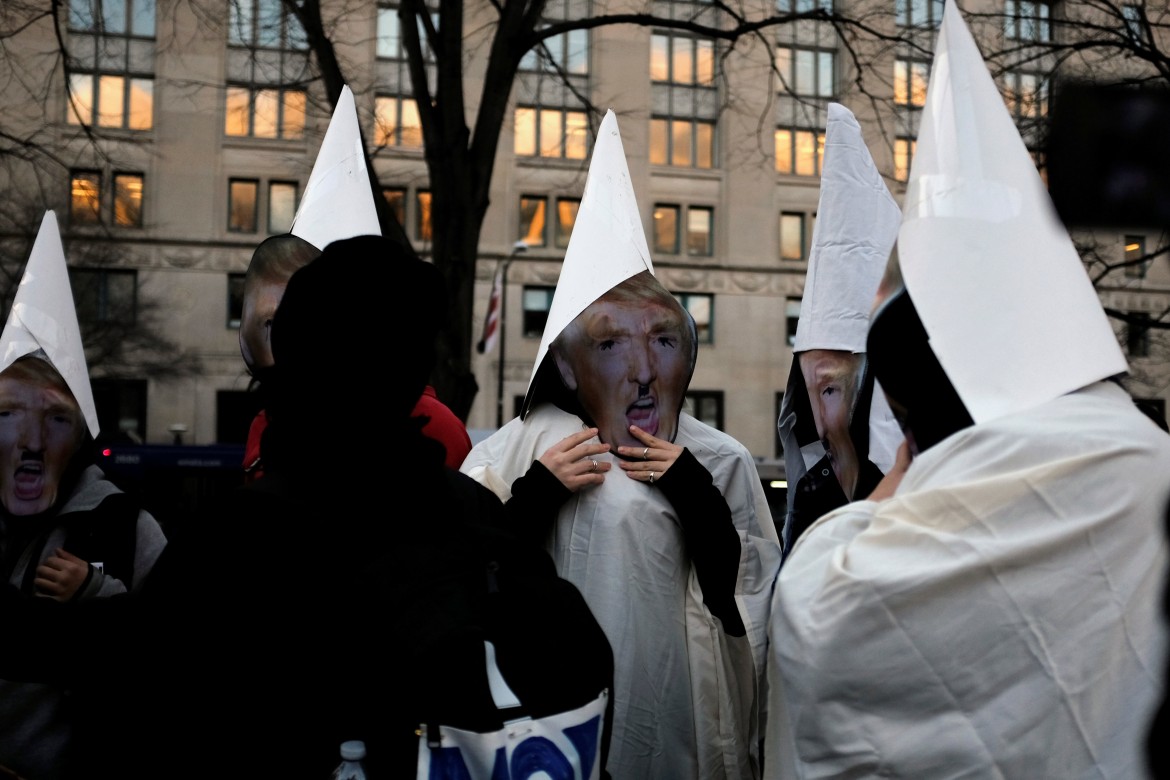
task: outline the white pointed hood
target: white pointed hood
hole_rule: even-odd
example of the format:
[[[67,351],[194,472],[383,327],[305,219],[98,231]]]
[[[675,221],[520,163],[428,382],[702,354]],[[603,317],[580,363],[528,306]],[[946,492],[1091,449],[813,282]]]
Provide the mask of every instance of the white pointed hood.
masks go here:
[[[902,214],[873,162],[854,115],[841,104],[829,103],[820,196],[794,348],[795,353],[815,349],[865,352],[870,312],[879,283],[898,234]]]
[[[941,364],[976,424],[1025,409],[1128,369],[1098,298],[1068,235],[1058,219],[1046,189],[956,5],[947,0],[908,186],[898,244],[903,277]]]
[[[865,353],[870,311],[901,223],[901,213],[873,161],[854,115],[841,104],[829,103],[820,196],[794,348],[794,358],[778,422],[789,484],[788,507],[792,510],[797,484],[808,470],[826,454],[818,435],[798,353],[818,349]],[[884,473],[890,470],[903,434],[880,388],[858,387],[851,427],[853,442],[862,461],[868,459]]]
[[[97,437],[99,426],[59,229],[54,212],[50,210],[45,213],[0,340],[0,374],[21,357],[42,351],[40,356],[49,362],[64,379],[78,404],[92,436]]]
[[[289,232],[323,250],[331,242],[361,235],[382,235],[365,160],[353,94],[348,86],[344,86],[325,135],[304,193]]]
[[[522,411],[523,417],[531,405],[534,380],[552,342],[583,310],[616,285],[643,271],[654,272],[615,114],[608,110],[599,128],[582,197],[534,365]]]

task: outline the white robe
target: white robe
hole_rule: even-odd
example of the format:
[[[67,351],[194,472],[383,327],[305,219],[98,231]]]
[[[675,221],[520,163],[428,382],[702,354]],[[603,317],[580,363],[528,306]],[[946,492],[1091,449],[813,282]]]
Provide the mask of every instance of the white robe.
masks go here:
[[[882,502],[857,501],[823,517],[797,542],[776,584],[771,630],[769,727],[765,764],[767,777],[1027,778],[1136,778],[1144,776],[1142,744],[1162,689],[1166,631],[1159,613],[1168,560],[1164,521],[1170,487],[1170,438],[1139,412],[1122,389],[1103,381],[1027,411],[962,430],[915,458],[893,498]]]
[[[762,689],[771,593],[780,558],[778,538],[755,464],[748,450],[734,439],[684,414],[674,443],[686,447],[709,472],[729,506],[742,545],[735,600],[748,634],[744,638],[728,637],[704,604],[693,567],[685,555],[681,525],[662,492],[630,478],[614,465],[602,485],[580,491],[562,505],[547,546],[560,574],[581,591],[610,641],[615,655],[614,730],[607,766],[614,780],[750,778],[759,776],[760,710],[766,697]],[[471,451],[460,469],[508,500],[512,486],[550,446],[584,427],[580,419],[546,403],[533,410],[523,422],[516,418]],[[617,460],[609,453],[597,459]]]

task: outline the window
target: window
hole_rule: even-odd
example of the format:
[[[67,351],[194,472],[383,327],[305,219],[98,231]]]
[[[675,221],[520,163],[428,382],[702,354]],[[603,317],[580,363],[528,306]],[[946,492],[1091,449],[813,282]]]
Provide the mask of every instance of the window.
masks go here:
[[[830,13],[833,9],[832,0],[776,0],[776,11],[782,13],[794,12],[798,13],[807,12],[815,10],[822,10]]]
[[[227,279],[227,318],[226,327],[230,329],[239,329],[241,325],[244,294],[245,273],[229,273]]]
[[[155,0],[69,0],[69,15],[71,69],[67,99],[67,118],[70,123],[134,130],[150,130],[153,118],[153,78],[155,22]]]
[[[406,205],[406,189],[398,187],[382,187],[382,194],[391,212],[397,220],[399,224],[405,229],[406,223],[405,209]]]
[[[554,227],[554,245],[558,248],[567,248],[580,205],[580,198],[556,198],[556,212],[557,218]]]
[[[654,33],[651,37],[651,51],[650,74],[653,81],[687,85],[694,84],[710,86],[715,83],[715,49],[713,40],[668,33]]]
[[[897,23],[901,26],[909,27],[936,28],[942,20],[943,0],[895,0],[895,15]]]
[[[401,43],[400,24],[397,8],[393,7],[379,7],[377,11],[377,29],[376,56],[380,58],[397,59],[403,56]]]
[[[787,297],[785,303],[786,325],[786,331],[787,343],[790,347],[794,345],[799,319],[801,307],[801,299],[798,297]]]
[[[254,233],[258,230],[260,207],[259,196],[260,182],[256,179],[231,178],[228,183],[228,232]],[[299,187],[298,182],[280,181],[270,181],[267,188],[268,195],[266,228],[269,234],[287,233],[291,227],[298,203]]]
[[[713,256],[713,207],[692,207],[687,208],[687,254],[693,256]]]
[[[690,390],[684,395],[683,412],[687,413],[704,423],[719,430],[723,428],[723,402],[724,395],[722,391],[712,391]]]
[[[298,196],[299,184],[295,182],[280,182],[274,181],[269,183],[268,212],[268,233],[273,234],[285,233],[290,230],[298,203]]]
[[[86,324],[101,324],[133,325],[136,319],[137,272],[132,270],[69,268],[71,286],[79,321]]]
[[[432,193],[426,189],[419,189],[411,193],[407,187],[397,186],[386,186],[381,189],[382,195],[395,219],[399,221],[405,235],[419,241],[429,241],[433,238],[432,225]]]
[[[514,116],[514,151],[517,156],[529,156],[574,159],[585,159],[587,152],[587,121],[585,112],[560,109],[529,107],[517,107]]]
[[[71,176],[70,223],[75,226],[84,225],[96,225],[101,223],[101,173],[97,171],[72,171]]]
[[[692,316],[696,325],[698,344],[714,344],[714,295],[703,293],[674,293],[674,296]]]
[[[707,169],[714,167],[715,147],[715,123],[711,121],[683,119],[653,118],[651,122],[650,147],[650,160],[652,164]]]
[[[295,16],[278,0],[230,0],[229,5],[225,134],[229,136],[274,139],[299,139],[304,136],[306,93],[301,85],[309,79],[311,72],[306,36]]]
[[[1048,111],[1048,84],[1045,78],[1040,74],[1009,71],[1004,76],[1006,91],[1005,99],[1009,111],[1016,120],[1037,119],[1047,116]]]
[[[108,34],[153,37],[155,28],[155,0],[69,0],[69,30],[74,31],[103,32]]]
[[[780,260],[801,261],[806,259],[805,218],[803,213],[781,212],[779,219],[779,238]]]
[[[530,247],[546,247],[546,211],[547,199],[543,197],[522,196],[520,200],[518,237]]]
[[[70,196],[70,223],[75,226],[97,225],[105,223],[108,218],[115,227],[141,227],[143,223],[142,213],[144,180],[142,174],[116,172],[111,176],[113,192],[112,213],[104,213],[102,193],[103,175],[101,171],[85,170],[71,171]]]
[[[401,23],[396,6],[380,6],[377,13],[377,30],[376,57],[384,59],[406,59],[406,53],[401,34]],[[422,18],[416,17],[419,41],[426,62],[434,62],[434,53],[429,44]],[[432,11],[430,15],[434,26],[437,30],[439,26],[438,14]]]
[[[1129,312],[1125,330],[1126,334],[1127,354],[1132,357],[1148,357],[1150,345],[1150,329],[1151,319],[1149,314],[1144,312]]]
[[[121,227],[142,227],[143,183],[143,176],[139,174],[115,173],[113,177],[114,195],[114,225]]]
[[[927,86],[929,81],[930,64],[926,62],[900,59],[895,61],[894,85],[894,100],[897,105],[918,108],[925,106]]]
[[[775,132],[775,156],[776,172],[801,176],[819,176],[823,159],[824,145],[824,132],[810,129],[790,128],[778,128]]]
[[[894,151],[895,173],[895,179],[898,181],[908,181],[910,168],[914,153],[916,149],[916,139],[899,137],[895,141]]]
[[[520,67],[522,71],[563,72],[570,74],[583,75],[588,73],[589,39],[587,30],[574,30],[569,32],[547,38],[543,42],[527,52],[521,60]]]
[[[1145,278],[1149,262],[1146,256],[1146,242],[1144,236],[1134,235],[1125,235],[1124,240],[1124,249],[1125,275],[1130,278],[1140,279]]]
[[[1132,42],[1139,42],[1143,40],[1143,32],[1145,24],[1143,9],[1140,5],[1126,4],[1121,6],[1122,19],[1124,23],[1126,33]]]
[[[524,286],[522,294],[523,320],[523,336],[529,338],[541,338],[544,331],[555,288],[544,286]]]
[[[251,179],[229,179],[228,216],[228,231],[254,233],[257,229],[258,197],[259,181]]]
[[[715,166],[715,130],[719,109],[717,83],[717,50],[713,39],[661,31],[652,33],[650,64],[653,115],[650,130],[650,162],[655,165],[709,169]]]
[[[431,192],[427,190],[419,190],[416,194],[417,217],[416,228],[416,235],[419,240],[424,241],[430,241],[433,235],[432,212],[432,201]]]
[[[306,35],[295,15],[288,12],[279,0],[232,0],[228,3],[229,41],[230,45],[254,48],[300,50],[307,49]]]
[[[548,247],[548,213],[555,214],[555,222],[552,226],[553,232],[553,245],[557,248],[567,248],[580,204],[580,198],[550,197],[539,195],[525,195],[520,198],[518,239],[524,241],[528,247]],[[551,202],[551,213],[549,208]]]
[[[836,84],[835,75],[835,52],[828,50],[796,49],[783,46],[776,49],[775,60],[775,68],[780,77],[782,90],[794,95],[825,98],[834,97]]]
[[[680,223],[680,218],[683,214],[684,207],[673,204],[656,204],[653,213],[653,248],[656,253],[675,254],[680,253],[680,225],[685,224],[685,253],[691,256],[711,256],[713,252],[713,215],[714,211],[712,207],[693,206],[685,207],[685,222]]]
[[[1006,38],[1013,40],[1039,42],[1052,41],[1049,3],[1038,0],[1004,0],[1004,33]]]
[[[676,205],[665,205],[659,204],[654,207],[653,218],[653,248],[656,253],[677,254],[679,250],[679,219],[680,207]]]
[[[423,139],[420,119],[416,102],[412,99],[387,96],[378,96],[375,100],[375,136],[374,141],[377,146],[396,146],[419,149],[423,148]]]
[[[304,135],[306,94],[302,89],[268,88],[253,88],[248,86],[236,85],[227,87],[225,123],[225,132],[228,136],[278,139],[300,139]]]

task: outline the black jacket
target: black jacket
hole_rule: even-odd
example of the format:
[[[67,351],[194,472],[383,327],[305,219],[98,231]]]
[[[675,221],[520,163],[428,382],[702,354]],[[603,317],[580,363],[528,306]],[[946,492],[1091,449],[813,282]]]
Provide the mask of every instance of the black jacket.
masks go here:
[[[419,434],[409,433],[397,468],[370,474],[365,469],[269,472],[263,479],[228,496],[221,507],[172,540],[138,597],[110,599],[103,610],[53,610],[45,625],[82,631],[99,624],[119,641],[95,655],[59,659],[71,675],[90,681],[95,677],[122,694],[117,715],[122,719],[103,771],[158,777],[234,776],[327,778],[343,740],[364,739],[370,780],[413,776],[420,724],[430,721],[481,732],[503,726],[487,688],[483,641],[493,640],[502,673],[534,717],[581,706],[612,685],[612,651],[577,590],[557,577],[547,553],[494,528],[501,506],[495,496],[468,478],[443,466],[441,448]],[[0,650],[0,671],[16,665],[32,676],[50,672],[46,658]]]

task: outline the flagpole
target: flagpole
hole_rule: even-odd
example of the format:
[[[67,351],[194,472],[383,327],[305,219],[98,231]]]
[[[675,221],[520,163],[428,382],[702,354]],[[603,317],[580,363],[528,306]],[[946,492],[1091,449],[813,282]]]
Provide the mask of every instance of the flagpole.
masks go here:
[[[507,275],[510,265],[517,255],[526,251],[528,247],[527,243],[521,239],[514,243],[511,253],[502,261],[501,276],[500,303],[498,318],[499,337],[499,357],[497,377],[497,429],[503,427],[504,421],[504,374],[506,350]]]

